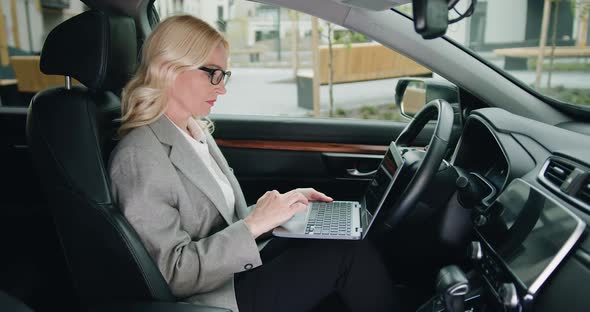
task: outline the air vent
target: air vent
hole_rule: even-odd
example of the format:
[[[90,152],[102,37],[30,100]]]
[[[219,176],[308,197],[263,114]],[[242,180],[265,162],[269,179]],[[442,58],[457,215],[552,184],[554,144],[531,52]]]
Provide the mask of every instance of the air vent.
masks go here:
[[[575,167],[574,166],[557,159],[550,159],[549,162],[543,175],[549,182],[560,188],[570,174],[571,174]]]
[[[551,156],[546,162],[538,176],[538,180],[561,196],[581,207],[590,211],[590,167],[577,162],[571,161],[558,156]]]
[[[590,175],[586,175],[585,179],[584,180],[581,184],[575,196],[576,198],[586,204],[590,205]]]

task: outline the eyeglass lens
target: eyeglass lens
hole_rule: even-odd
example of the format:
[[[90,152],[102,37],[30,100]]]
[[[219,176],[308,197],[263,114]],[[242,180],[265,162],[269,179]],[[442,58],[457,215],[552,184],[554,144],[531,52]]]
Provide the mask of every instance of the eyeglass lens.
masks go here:
[[[220,70],[215,70],[212,75],[212,83],[215,84],[219,84],[224,77],[225,77],[224,73]]]

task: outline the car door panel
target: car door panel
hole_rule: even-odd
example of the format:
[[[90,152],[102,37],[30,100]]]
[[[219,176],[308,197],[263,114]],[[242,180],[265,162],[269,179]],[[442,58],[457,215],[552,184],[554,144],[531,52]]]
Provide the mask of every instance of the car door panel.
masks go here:
[[[248,203],[252,204],[266,191],[275,189],[284,192],[297,187],[313,187],[335,198],[342,199],[358,199],[363,193],[388,146],[404,128],[406,124],[398,122],[321,119],[302,118],[267,117],[216,115],[212,118],[215,124],[215,131],[213,135],[241,184]],[[419,146],[427,145],[433,127],[428,127],[418,137],[414,145]]]

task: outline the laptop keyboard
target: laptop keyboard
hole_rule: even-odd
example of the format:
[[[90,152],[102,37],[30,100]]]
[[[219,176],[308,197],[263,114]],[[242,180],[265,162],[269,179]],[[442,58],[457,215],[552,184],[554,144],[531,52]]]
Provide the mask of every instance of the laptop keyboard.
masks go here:
[[[323,202],[314,202],[311,206],[307,224],[306,225],[305,234],[330,235],[335,235],[340,236],[351,235],[351,211],[353,207],[353,202],[331,202],[327,203]]]

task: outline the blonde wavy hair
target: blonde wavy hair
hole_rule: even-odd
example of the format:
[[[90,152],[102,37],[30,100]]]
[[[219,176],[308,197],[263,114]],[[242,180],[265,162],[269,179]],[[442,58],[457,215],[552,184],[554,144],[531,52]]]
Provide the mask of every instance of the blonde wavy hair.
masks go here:
[[[127,84],[122,93],[122,110],[121,125],[118,132],[120,138],[135,128],[152,123],[165,113],[167,102],[167,91],[173,84],[178,74],[186,70],[193,70],[205,64],[213,50],[221,43],[229,50],[229,45],[223,36],[215,29],[205,22],[188,14],[170,17],[159,23],[144,43],[140,65],[133,79]],[[198,123],[210,132],[213,130],[211,121],[206,118]],[[192,116],[198,119],[205,116]]]

